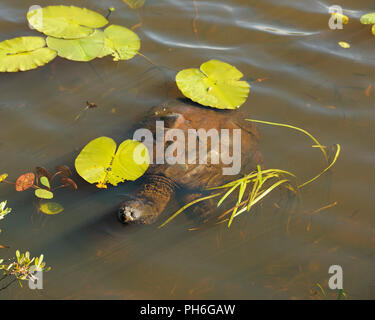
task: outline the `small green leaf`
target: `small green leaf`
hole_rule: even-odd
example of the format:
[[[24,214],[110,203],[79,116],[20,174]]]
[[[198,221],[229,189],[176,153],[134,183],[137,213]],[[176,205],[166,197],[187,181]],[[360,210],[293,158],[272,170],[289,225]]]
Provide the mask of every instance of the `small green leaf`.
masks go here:
[[[53,199],[54,195],[53,193],[47,190],[43,189],[38,189],[36,190],[35,191],[35,196],[41,199],[47,199],[45,200]]]
[[[0,176],[0,183],[6,180],[8,176],[8,174],[6,173],[2,174]]]
[[[216,60],[210,60],[209,62],[203,63],[199,69],[186,69],[179,72],[176,77],[177,86],[185,96],[198,103],[203,105],[221,109],[235,109],[240,107],[247,99],[250,89],[250,85],[244,81],[239,80],[244,76],[240,71],[230,64]]]
[[[47,177],[44,176],[40,178],[40,180],[41,184],[48,188],[49,190],[50,188],[50,183]]]
[[[41,203],[40,209],[42,212],[48,215],[55,215],[60,213],[64,211],[64,208],[59,203],[51,202],[47,202],[42,204]],[[41,255],[41,259],[40,262],[43,260]]]

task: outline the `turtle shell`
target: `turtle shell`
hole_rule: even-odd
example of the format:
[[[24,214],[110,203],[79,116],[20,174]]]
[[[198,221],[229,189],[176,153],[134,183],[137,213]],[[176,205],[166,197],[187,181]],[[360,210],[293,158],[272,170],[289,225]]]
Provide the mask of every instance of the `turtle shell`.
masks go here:
[[[163,176],[171,180],[180,187],[192,189],[202,189],[217,186],[233,180],[256,169],[257,165],[263,162],[262,156],[258,149],[259,135],[255,124],[245,120],[246,116],[238,110],[221,110],[204,107],[195,103],[176,100],[159,107],[153,108],[143,121],[141,127],[151,131],[153,138],[152,144],[148,145],[149,151],[153,156],[152,163],[146,173],[148,175]],[[232,157],[234,141],[241,148],[237,154],[237,163],[241,163],[239,170],[230,174],[223,174],[223,168],[234,166],[229,162],[223,160],[220,154],[220,150],[229,150]],[[212,143],[212,139],[206,139],[204,133],[209,135],[216,132],[219,136],[219,143]],[[229,139],[223,139],[223,129],[229,130]],[[164,134],[160,135],[160,127],[163,123]],[[207,152],[199,152],[204,150],[205,141],[207,141]],[[234,129],[239,129],[235,137]],[[239,153],[242,160],[238,159]],[[157,122],[159,127],[157,131]]]

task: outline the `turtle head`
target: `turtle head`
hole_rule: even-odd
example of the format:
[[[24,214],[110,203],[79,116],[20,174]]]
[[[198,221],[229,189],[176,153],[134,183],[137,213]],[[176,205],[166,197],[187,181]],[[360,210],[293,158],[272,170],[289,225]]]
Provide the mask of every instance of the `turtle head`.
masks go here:
[[[153,222],[158,215],[156,208],[150,204],[146,204],[144,201],[137,199],[133,199],[125,202],[121,205],[118,211],[118,217],[120,221],[124,224],[149,224]]]

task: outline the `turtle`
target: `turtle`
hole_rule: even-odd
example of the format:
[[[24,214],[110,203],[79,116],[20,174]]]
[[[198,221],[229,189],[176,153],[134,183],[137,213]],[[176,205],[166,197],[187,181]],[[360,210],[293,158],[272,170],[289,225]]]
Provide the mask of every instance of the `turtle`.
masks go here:
[[[263,165],[263,157],[258,148],[259,134],[255,124],[245,120],[246,115],[237,109],[233,110],[214,109],[197,104],[189,100],[176,99],[157,107],[153,107],[137,127],[148,129],[152,134],[152,148],[150,152],[151,164],[142,178],[142,182],[137,190],[122,203],[118,211],[118,218],[124,224],[153,224],[163,212],[172,198],[177,197],[180,204],[186,204],[206,193],[208,188],[222,185],[238,178],[256,169],[258,165]],[[221,140],[220,151],[225,147],[233,152],[235,128],[240,136],[240,154],[236,155],[241,157],[240,170],[234,174],[223,174],[223,168],[227,166],[221,160],[217,162],[211,161],[218,148],[211,140],[207,138],[207,155],[205,160],[199,159],[200,150],[195,152],[189,162],[188,157],[193,149],[203,143],[200,134],[196,134],[194,139],[194,132],[200,133],[203,129],[207,134],[212,128],[221,133],[226,129],[229,133],[229,139],[225,139],[220,135]],[[164,152],[173,144],[178,144],[188,152],[182,160],[176,163],[172,161],[161,163],[154,161],[158,142]],[[173,140],[164,139],[171,129],[179,129],[186,137],[190,134],[196,143],[188,145],[187,140],[180,142]],[[200,205],[195,207],[196,214],[204,216],[214,210]],[[162,140],[157,135],[157,122],[163,122],[164,136]],[[185,192],[176,192],[181,189]]]

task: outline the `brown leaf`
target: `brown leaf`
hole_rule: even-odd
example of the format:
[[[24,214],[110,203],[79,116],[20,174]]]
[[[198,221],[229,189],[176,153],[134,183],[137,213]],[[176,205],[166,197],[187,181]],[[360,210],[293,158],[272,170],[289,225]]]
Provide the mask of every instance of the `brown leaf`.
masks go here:
[[[21,192],[26,190],[33,186],[35,181],[35,174],[33,173],[28,173],[21,175],[17,180],[15,186],[16,191]]]
[[[71,177],[72,175],[71,169],[68,166],[64,165],[60,165],[62,166],[57,166],[56,169],[59,173],[60,171],[64,177]]]
[[[77,190],[78,188],[77,184],[71,179],[66,177],[62,177],[64,178],[61,178],[61,181],[65,187],[67,187],[72,190]]]
[[[48,180],[51,180],[52,176],[52,174],[46,169],[42,167],[36,167],[35,169],[37,174],[39,178],[44,176],[48,178]]]
[[[371,91],[372,85],[369,85],[365,91],[366,96],[370,97],[371,93]]]

